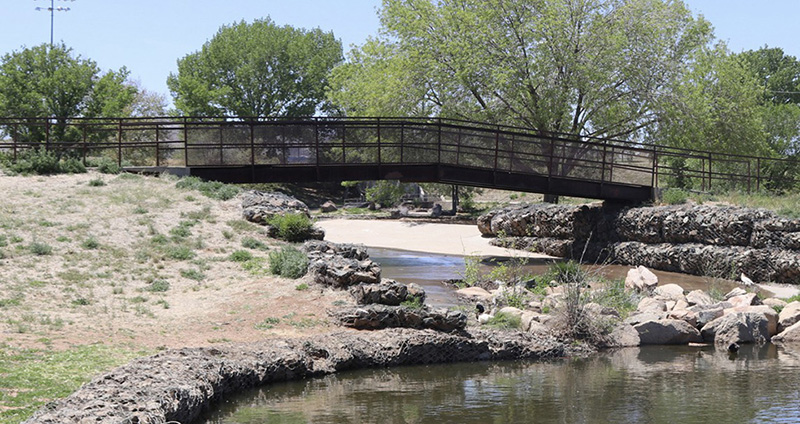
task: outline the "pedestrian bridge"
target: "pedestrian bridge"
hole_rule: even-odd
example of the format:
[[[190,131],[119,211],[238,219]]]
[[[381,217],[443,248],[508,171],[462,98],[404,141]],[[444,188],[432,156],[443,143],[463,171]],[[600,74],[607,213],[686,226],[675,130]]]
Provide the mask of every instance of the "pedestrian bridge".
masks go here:
[[[167,117],[163,118],[97,119],[75,119],[63,124],[51,119],[0,118],[3,137],[0,141],[0,150],[15,158],[27,149],[43,145],[54,151],[77,156],[85,161],[100,157],[112,158],[131,172],[171,172],[229,183],[308,182],[358,180],[397,180],[407,182],[433,182],[587,198],[634,202],[650,200],[661,181],[677,171],[668,165],[670,158],[683,158],[686,165],[680,169],[681,174],[696,181],[705,191],[714,184],[737,185],[746,190],[757,189],[764,181],[759,173],[766,159],[668,148],[616,140],[543,135],[528,129],[456,120],[420,118],[208,118]]]

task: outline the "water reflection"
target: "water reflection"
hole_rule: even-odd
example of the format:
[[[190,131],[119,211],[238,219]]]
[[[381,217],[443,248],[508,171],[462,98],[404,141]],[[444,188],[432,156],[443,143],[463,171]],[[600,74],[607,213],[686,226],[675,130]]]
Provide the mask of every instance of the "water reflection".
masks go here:
[[[800,354],[768,345],[761,348],[747,345],[734,357],[715,349],[680,346],[652,346],[620,350],[583,359],[568,359],[545,363],[509,362],[436,365],[350,372],[313,380],[272,385],[228,400],[204,422],[208,424],[237,423],[521,423],[594,423],[599,422],[656,423],[763,422],[781,423],[798,422],[800,416]]]

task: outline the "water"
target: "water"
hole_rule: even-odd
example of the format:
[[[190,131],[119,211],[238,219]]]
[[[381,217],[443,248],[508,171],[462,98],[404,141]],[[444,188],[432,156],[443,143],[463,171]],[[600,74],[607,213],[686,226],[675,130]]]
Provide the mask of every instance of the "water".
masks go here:
[[[723,351],[685,346],[652,346],[625,349],[596,355],[586,359],[566,359],[549,362],[510,362],[454,364],[354,371],[312,380],[275,384],[226,399],[217,410],[201,421],[206,424],[257,423],[497,423],[800,423],[800,351],[782,350],[773,345],[758,347],[747,345],[733,358]]]
[[[428,304],[435,307],[445,307],[454,306],[460,303],[453,289],[442,284],[445,280],[462,278],[465,269],[464,256],[442,255],[378,248],[369,248],[370,257],[381,265],[382,277],[394,279],[404,283],[415,283],[421,285],[426,291]],[[725,293],[737,286],[735,282],[690,275],[653,270],[659,279],[659,284],[675,283],[689,291],[697,289],[707,290],[712,287]],[[609,279],[624,279],[631,266],[611,265],[591,266],[585,268]],[[523,266],[526,273],[534,276],[546,273],[552,261],[548,259],[531,259],[528,265]],[[497,258],[493,263],[491,259],[484,260],[481,266],[483,272],[488,273],[493,265],[508,258]]]

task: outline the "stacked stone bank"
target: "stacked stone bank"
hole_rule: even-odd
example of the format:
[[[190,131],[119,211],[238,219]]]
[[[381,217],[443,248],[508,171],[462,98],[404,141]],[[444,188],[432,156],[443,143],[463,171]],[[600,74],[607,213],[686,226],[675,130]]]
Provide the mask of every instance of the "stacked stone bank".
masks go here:
[[[533,250],[560,257],[591,260],[611,260],[620,264],[643,265],[655,269],[699,275],[737,276],[742,273],[758,281],[770,281],[788,283],[800,283],[800,220],[780,217],[770,211],[737,207],[698,205],[627,208],[616,208],[597,204],[576,206],[560,205],[518,205],[496,210],[482,216],[478,220],[479,229],[484,236],[498,237],[497,244]]]

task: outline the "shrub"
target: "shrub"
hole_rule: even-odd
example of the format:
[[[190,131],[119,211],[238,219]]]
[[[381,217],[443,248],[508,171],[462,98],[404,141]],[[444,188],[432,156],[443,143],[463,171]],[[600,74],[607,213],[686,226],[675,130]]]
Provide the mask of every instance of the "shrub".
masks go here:
[[[267,223],[275,229],[277,237],[288,242],[301,242],[310,238],[313,223],[305,214],[299,213],[292,213],[283,215],[274,215]]]
[[[122,170],[118,163],[114,160],[109,158],[102,158],[95,162],[95,165],[98,172],[105,174],[119,174]]]
[[[371,202],[378,204],[385,207],[390,207],[399,203],[404,193],[400,183],[396,181],[390,181],[382,180],[376,182],[374,186],[366,189],[366,199]]]
[[[309,285],[306,283],[302,283],[295,286],[295,290],[300,291],[304,291],[309,289]]]
[[[28,250],[32,253],[39,256],[51,255],[53,250],[51,246],[45,243],[37,242],[33,242],[28,246]]]
[[[200,271],[192,269],[187,269],[189,270],[182,270],[180,271],[180,275],[185,278],[197,281],[201,281],[205,279],[206,275]]]
[[[85,173],[87,172],[86,168],[82,162],[78,159],[74,158],[67,158],[61,162],[60,167],[60,171],[64,173],[72,174]]]
[[[98,241],[93,237],[90,237],[84,241],[81,245],[84,249],[97,249],[100,245]]]
[[[251,237],[246,237],[241,241],[242,246],[249,249],[260,250],[269,250],[268,246],[259,240]]]
[[[228,200],[236,196],[241,190],[239,187],[232,185],[227,185],[221,182],[211,181],[207,182],[195,177],[183,177],[176,184],[176,188],[196,190],[208,197],[219,200]]]
[[[152,292],[167,292],[170,288],[170,284],[168,281],[161,279],[157,279],[152,281],[151,281],[149,285],[144,288],[145,291]]]
[[[246,262],[252,259],[253,259],[253,255],[248,251],[244,250],[237,250],[232,253],[229,257],[230,260],[236,262]]]
[[[93,179],[88,182],[88,185],[92,187],[97,187],[104,186],[106,185],[105,181],[101,178],[98,177],[98,178]]]
[[[491,327],[499,329],[517,329],[521,327],[521,319],[519,316],[508,314],[502,313],[498,313],[488,321],[485,325]]]
[[[279,250],[270,252],[269,257],[270,262],[269,267],[272,274],[294,279],[299,278],[306,274],[308,266],[308,258],[303,252],[291,246],[284,246]]]
[[[22,153],[18,157],[16,163],[12,164],[10,168],[13,171],[22,174],[35,174],[46,175],[59,173],[61,170],[58,157],[53,153],[43,148],[29,150]]]
[[[662,192],[662,200],[665,204],[674,205],[686,203],[688,199],[688,193],[681,189],[674,188],[670,188]]]
[[[171,246],[166,252],[167,257],[176,260],[185,260],[192,259],[195,255],[192,249],[186,246]]]

